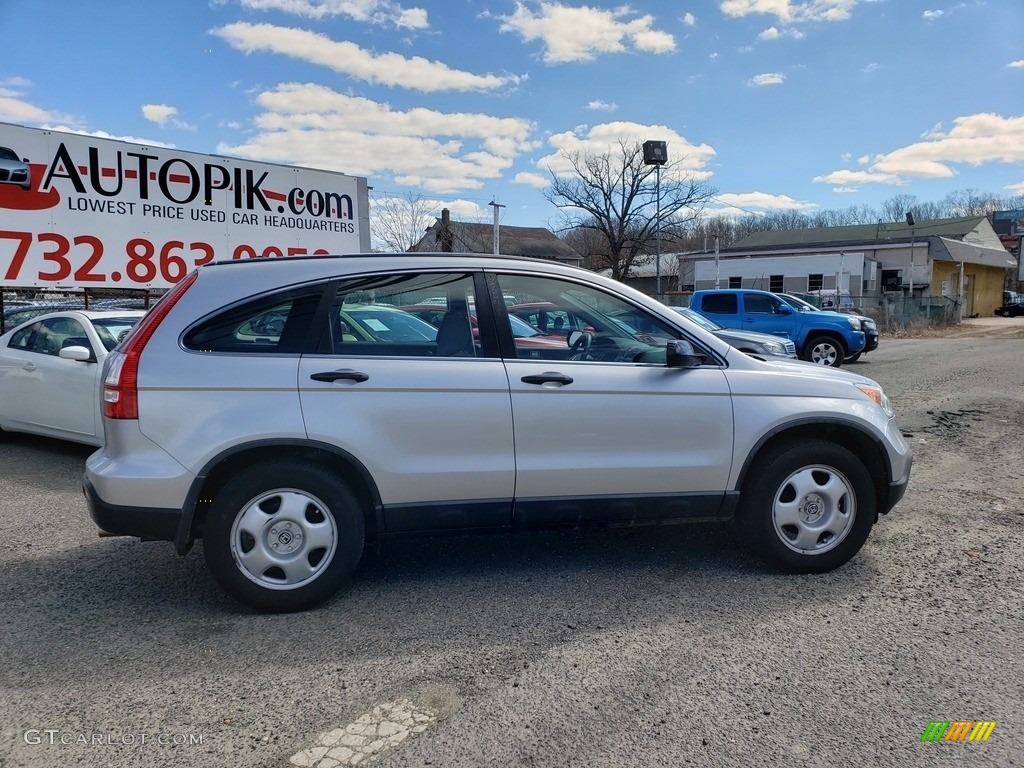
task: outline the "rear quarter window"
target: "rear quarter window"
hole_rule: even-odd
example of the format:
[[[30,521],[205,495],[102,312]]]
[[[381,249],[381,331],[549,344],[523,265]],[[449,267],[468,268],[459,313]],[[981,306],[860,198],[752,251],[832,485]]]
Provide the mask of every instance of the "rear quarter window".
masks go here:
[[[207,319],[185,333],[183,344],[188,349],[201,352],[242,353],[279,353],[298,354],[304,349],[322,293],[322,287],[266,296],[234,306]]]

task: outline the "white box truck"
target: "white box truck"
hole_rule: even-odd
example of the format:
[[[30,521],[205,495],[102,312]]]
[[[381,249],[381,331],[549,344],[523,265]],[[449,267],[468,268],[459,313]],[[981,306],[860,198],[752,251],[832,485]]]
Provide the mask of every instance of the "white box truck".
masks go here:
[[[118,140],[0,123],[0,286],[28,288],[107,288],[166,289],[195,267],[216,260],[282,257],[370,251],[367,179],[346,174],[137,144]]]

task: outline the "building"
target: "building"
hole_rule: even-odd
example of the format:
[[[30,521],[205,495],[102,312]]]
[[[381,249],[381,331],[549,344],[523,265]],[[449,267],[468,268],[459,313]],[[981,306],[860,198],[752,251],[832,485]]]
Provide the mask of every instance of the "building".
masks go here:
[[[914,222],[910,215],[907,222],[779,231],[756,232],[716,255],[708,251],[678,256],[680,289],[684,291],[720,287],[758,288],[779,292],[848,291],[855,305],[866,307],[897,295],[909,299],[920,299],[934,306],[950,305],[958,316],[989,315],[1000,305],[1007,270],[1016,270],[1017,260],[1005,249],[988,218],[981,216]]]
[[[494,253],[495,226],[491,224],[463,223],[449,220],[446,208],[433,225],[427,229],[425,235],[409,250],[416,252],[445,251],[475,253]],[[553,233],[545,228],[534,227],[500,226],[498,230],[499,252],[505,255],[544,258],[575,266],[582,266],[583,257]]]

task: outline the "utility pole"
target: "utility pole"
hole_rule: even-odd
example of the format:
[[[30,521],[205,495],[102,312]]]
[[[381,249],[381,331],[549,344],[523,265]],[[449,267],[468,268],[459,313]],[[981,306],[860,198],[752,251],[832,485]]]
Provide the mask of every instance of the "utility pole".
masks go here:
[[[452,252],[454,239],[450,224],[450,209],[444,208],[441,213],[440,225],[436,237],[437,242],[439,242],[441,252]]]
[[[661,287],[661,251],[660,174],[661,166],[667,162],[667,141],[644,141],[643,148],[643,160],[645,165],[656,165],[656,219],[655,223],[656,245],[656,293],[659,298],[662,294]]]
[[[499,209],[507,206],[498,204],[493,200],[489,204],[493,209],[493,254],[497,255],[500,253],[499,246]]]
[[[719,252],[719,235],[717,232],[713,234],[715,245],[715,288],[720,289],[720,275]]]

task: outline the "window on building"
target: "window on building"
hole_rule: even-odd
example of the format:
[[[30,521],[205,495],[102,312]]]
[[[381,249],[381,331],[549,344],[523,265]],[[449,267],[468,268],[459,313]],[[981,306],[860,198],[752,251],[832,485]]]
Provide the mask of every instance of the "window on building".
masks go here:
[[[738,277],[730,276],[728,286],[731,289],[742,289],[742,278]]]
[[[823,289],[823,274],[808,274],[808,291],[818,291]]]
[[[769,291],[778,293],[784,291],[784,275],[771,275],[769,281]]]

